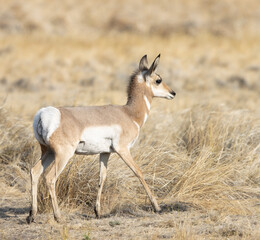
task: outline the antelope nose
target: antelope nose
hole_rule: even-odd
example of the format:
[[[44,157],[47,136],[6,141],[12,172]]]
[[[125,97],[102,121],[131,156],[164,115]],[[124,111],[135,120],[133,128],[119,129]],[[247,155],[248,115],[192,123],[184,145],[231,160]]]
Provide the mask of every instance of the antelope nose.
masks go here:
[[[172,90],[170,93],[174,96],[177,94]]]

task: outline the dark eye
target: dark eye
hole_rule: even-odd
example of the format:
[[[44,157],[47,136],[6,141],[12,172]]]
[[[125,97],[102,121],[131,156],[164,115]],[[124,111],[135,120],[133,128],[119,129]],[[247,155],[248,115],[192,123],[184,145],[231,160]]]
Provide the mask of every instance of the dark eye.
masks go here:
[[[160,79],[159,79],[157,81],[156,79],[156,84],[160,85],[159,84],[163,81]]]

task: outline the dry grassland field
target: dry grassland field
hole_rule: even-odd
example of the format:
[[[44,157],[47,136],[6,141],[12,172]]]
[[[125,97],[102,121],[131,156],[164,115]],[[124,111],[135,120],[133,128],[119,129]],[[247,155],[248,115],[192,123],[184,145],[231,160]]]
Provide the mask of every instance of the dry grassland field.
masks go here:
[[[71,0],[56,1],[46,0],[0,0],[0,239],[141,239],[193,239],[260,239],[260,4],[258,0],[205,0],[161,1],[135,0],[131,1]],[[174,100],[153,99],[150,115],[131,152],[162,209],[162,213],[153,213],[149,200],[142,186],[133,173],[115,153],[111,155],[108,165],[108,174],[101,201],[102,219],[95,219],[94,209],[97,194],[99,177],[98,156],[74,156],[58,179],[56,189],[62,217],[61,224],[53,219],[51,201],[43,175],[40,179],[38,194],[38,214],[34,223],[28,225],[26,221],[31,205],[31,191],[30,169],[40,157],[40,148],[33,135],[32,120],[38,109],[47,106],[72,106],[118,104],[126,104],[126,88],[131,74],[138,66],[140,58],[147,53],[150,63],[160,52],[161,58],[158,70],[163,79],[177,94]]]

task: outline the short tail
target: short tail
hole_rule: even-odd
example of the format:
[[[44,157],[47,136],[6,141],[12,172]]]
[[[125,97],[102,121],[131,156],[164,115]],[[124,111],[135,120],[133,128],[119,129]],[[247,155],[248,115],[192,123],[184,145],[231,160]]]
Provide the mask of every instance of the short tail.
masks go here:
[[[36,114],[34,118],[33,124],[33,128],[35,137],[40,144],[47,146],[49,145],[49,140],[51,136],[54,132],[59,126],[60,124],[60,111],[56,108],[49,106],[50,107],[43,108],[39,110]]]

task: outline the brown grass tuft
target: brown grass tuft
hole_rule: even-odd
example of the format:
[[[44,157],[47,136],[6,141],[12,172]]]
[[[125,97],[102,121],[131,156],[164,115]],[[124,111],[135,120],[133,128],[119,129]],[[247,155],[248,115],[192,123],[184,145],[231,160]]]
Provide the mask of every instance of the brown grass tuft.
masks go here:
[[[260,193],[258,184],[260,179],[260,171],[257,167],[259,159],[259,144],[260,136],[259,121],[248,111],[231,111],[219,106],[195,106],[184,112],[178,112],[173,116],[167,115],[166,120],[164,115],[159,112],[152,118],[135,147],[133,152],[138,165],[142,168],[146,180],[161,203],[170,204],[177,201],[185,202],[202,209],[212,209],[234,214],[249,214],[255,211],[254,207]],[[98,184],[98,157],[76,157],[68,165],[57,182],[57,193],[61,204],[74,207],[85,206],[91,213],[95,203]],[[102,205],[104,213],[113,212],[116,207],[121,211],[134,211],[131,206],[141,206],[149,204],[147,197],[141,185],[130,170],[126,167],[118,157],[114,155],[110,160],[108,177],[104,190]],[[41,181],[39,194],[40,208],[42,212],[51,206],[47,189]],[[155,127],[166,128],[173,120],[177,124],[168,129],[167,135],[163,132],[151,130]],[[155,123],[160,122],[160,127]],[[123,208],[130,208],[129,210]]]

